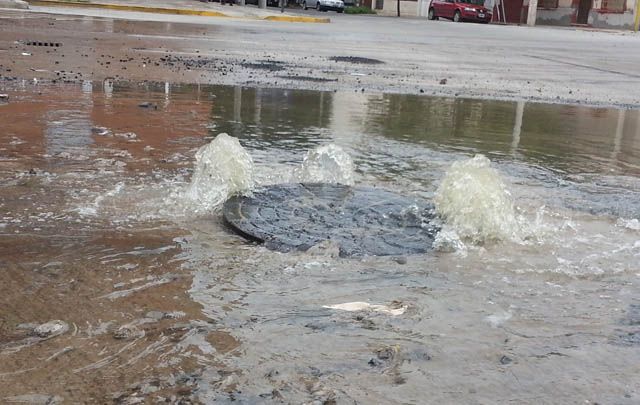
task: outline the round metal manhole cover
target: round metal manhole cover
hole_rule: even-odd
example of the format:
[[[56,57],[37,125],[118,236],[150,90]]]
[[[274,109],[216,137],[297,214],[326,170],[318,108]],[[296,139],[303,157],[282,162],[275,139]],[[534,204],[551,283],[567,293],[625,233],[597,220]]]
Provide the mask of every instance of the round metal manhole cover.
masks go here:
[[[389,255],[420,254],[430,251],[438,228],[433,222],[434,217],[432,205],[422,200],[405,197],[382,189],[363,187],[353,187],[335,184],[281,184],[258,189],[250,196],[234,196],[225,202],[223,212],[226,222],[238,233],[248,239],[264,243],[269,248],[280,251],[305,250],[328,241],[339,247],[340,256]]]

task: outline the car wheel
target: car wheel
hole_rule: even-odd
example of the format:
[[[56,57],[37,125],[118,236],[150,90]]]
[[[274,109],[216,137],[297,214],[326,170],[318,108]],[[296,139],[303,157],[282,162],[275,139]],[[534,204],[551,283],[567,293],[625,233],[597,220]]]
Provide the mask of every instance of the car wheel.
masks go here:
[[[306,0],[305,2],[303,2],[302,6],[304,10],[307,10],[308,8],[306,4]]]
[[[453,17],[453,21],[456,22],[461,22],[461,16],[460,11],[456,10]]]
[[[428,19],[431,20],[436,20],[438,18],[435,14],[435,12],[434,8],[430,8],[428,12]]]
[[[344,10],[337,10],[337,13],[343,13]]]
[[[316,10],[318,11],[322,11],[322,9],[320,5],[320,4],[319,0],[316,4]]]

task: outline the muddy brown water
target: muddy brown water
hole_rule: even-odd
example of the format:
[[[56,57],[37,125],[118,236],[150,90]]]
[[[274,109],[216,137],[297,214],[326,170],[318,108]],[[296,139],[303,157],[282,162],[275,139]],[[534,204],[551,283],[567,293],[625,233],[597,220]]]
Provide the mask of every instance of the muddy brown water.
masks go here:
[[[321,403],[637,403],[640,399],[640,328],[638,317],[640,238],[640,111],[395,95],[163,84],[136,85],[107,81],[59,86],[35,86],[30,82],[2,83],[0,89],[11,96],[0,111],[0,402],[168,402]],[[489,242],[454,251],[401,257],[339,258],[330,249],[282,254],[248,242],[225,229],[218,211],[194,217],[178,198],[194,170],[194,152],[222,131],[238,138],[254,159],[258,180],[264,184],[281,182],[300,163],[307,149],[330,142],[341,146],[354,158],[357,185],[379,186],[406,195],[431,199],[450,163],[481,153],[489,157],[506,182],[522,217],[539,231],[539,239],[521,242]],[[401,315],[372,311],[343,311],[324,307],[359,301],[405,310]],[[34,336],[34,326],[53,320],[63,320],[70,328],[59,336]]]

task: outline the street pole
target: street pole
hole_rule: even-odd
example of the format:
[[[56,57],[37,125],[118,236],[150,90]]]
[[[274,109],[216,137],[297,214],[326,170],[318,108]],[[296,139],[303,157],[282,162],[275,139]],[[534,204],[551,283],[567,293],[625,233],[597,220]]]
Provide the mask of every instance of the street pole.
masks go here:
[[[635,0],[635,11],[634,30],[636,32],[638,32],[640,27],[640,0]]]
[[[402,0],[397,0],[397,16],[400,17],[400,1]]]
[[[538,0],[529,0],[528,12],[527,19],[527,25],[530,26],[535,26],[537,15],[537,10]]]
[[[267,5],[266,7],[266,0],[259,0],[258,5],[259,3],[259,8],[262,9],[266,9]]]

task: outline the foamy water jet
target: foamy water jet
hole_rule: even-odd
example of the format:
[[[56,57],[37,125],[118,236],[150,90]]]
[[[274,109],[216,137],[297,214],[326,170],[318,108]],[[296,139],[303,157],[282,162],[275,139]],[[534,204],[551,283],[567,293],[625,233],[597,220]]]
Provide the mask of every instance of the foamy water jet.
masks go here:
[[[434,201],[437,213],[446,223],[451,231],[455,231],[459,238],[477,244],[489,241],[510,240],[516,240],[522,238],[522,225],[516,214],[512,197],[498,172],[492,168],[490,160],[481,154],[470,159],[453,163],[442,182],[437,190]]]
[[[194,173],[190,183],[185,190],[179,193],[180,200],[188,205],[185,210],[195,214],[202,214],[210,212],[218,207],[232,194],[250,191],[254,185],[254,165],[251,156],[240,144],[237,138],[232,137],[225,133],[221,133],[213,141],[199,149],[195,156],[196,160]]]
[[[340,147],[334,144],[327,144],[316,148],[307,152],[303,160],[301,167],[296,170],[294,176],[295,180],[300,182],[321,183],[337,183],[347,185],[354,185],[355,181],[354,166],[351,156]]]

